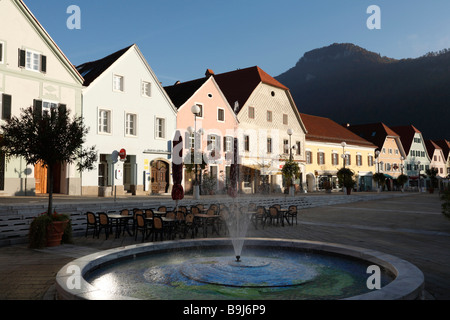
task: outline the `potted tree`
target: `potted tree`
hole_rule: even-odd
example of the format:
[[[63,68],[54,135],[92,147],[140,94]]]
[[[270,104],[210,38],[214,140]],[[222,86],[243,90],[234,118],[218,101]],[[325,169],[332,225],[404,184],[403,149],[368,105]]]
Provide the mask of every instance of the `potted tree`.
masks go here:
[[[377,183],[378,187],[378,190],[376,191],[381,192],[379,191],[383,190],[386,180],[386,176],[382,173],[375,173],[373,176],[373,180]]]
[[[300,175],[300,169],[298,163],[293,160],[286,160],[286,161],[281,171],[283,176],[286,180],[286,185],[289,190],[289,194],[293,197],[295,193],[295,189],[293,181],[294,178],[298,178]]]
[[[88,130],[84,125],[82,117],[75,117],[71,119],[65,105],[60,105],[57,109],[53,108],[48,113],[32,107],[22,110],[20,117],[14,116],[1,126],[3,132],[2,151],[9,156],[23,157],[28,165],[35,165],[39,163],[48,168],[48,211],[43,215],[36,217],[30,227],[30,246],[35,247],[42,246],[42,240],[34,241],[34,239],[47,239],[53,231],[63,230],[67,234],[71,233],[71,226],[68,215],[56,214],[53,209],[53,181],[54,171],[57,165],[76,163],[79,171],[93,168],[93,164],[97,159],[95,147],[83,148]]]
[[[339,181],[339,185],[341,188],[345,187],[347,191],[347,195],[351,195],[351,190],[355,187],[356,183],[356,182],[353,177],[354,176],[354,172],[350,169],[346,168],[342,168],[337,172],[337,176]]]
[[[434,193],[434,188],[436,187],[438,179],[437,181],[438,168],[428,168],[430,169],[426,169],[426,174],[430,179],[430,183],[429,192],[430,194]]]
[[[408,181],[408,177],[406,175],[402,174],[401,175],[397,177],[397,182],[401,189],[401,192],[404,192],[404,184]]]

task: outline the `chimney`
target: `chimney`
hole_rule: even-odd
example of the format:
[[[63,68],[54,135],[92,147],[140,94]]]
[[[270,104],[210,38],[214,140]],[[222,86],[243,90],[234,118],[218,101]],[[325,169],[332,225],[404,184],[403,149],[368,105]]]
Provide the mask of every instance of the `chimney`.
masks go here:
[[[205,76],[209,78],[210,76],[214,76],[214,74],[213,70],[209,69],[207,69],[205,73]]]
[[[181,84],[181,81],[177,80],[179,81],[176,81],[174,85],[178,85]]]

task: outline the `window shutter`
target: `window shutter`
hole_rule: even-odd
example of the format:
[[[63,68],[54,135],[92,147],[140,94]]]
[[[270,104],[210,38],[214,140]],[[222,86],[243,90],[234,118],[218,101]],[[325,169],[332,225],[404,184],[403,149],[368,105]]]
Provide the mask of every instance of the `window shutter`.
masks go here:
[[[188,150],[190,150],[190,134],[191,133],[187,132],[185,134],[185,148]]]
[[[220,136],[216,136],[216,149],[219,153],[221,149],[221,141]]]
[[[40,116],[42,115],[42,101],[40,100],[35,99],[33,102],[33,111],[35,115]]]
[[[0,61],[3,61],[3,43],[0,43]]]
[[[224,152],[228,151],[226,149],[227,141],[227,137],[224,136],[223,139],[223,152]]]
[[[41,71],[44,73],[46,73],[47,69],[47,57],[43,55],[41,55]]]
[[[59,104],[58,107],[58,113],[60,113],[61,114],[66,112],[67,108],[66,104]]]
[[[5,120],[9,120],[11,117],[12,95],[3,94],[2,97],[2,119]]]
[[[19,49],[19,67],[24,68],[25,68],[26,64],[26,51],[24,50]]]

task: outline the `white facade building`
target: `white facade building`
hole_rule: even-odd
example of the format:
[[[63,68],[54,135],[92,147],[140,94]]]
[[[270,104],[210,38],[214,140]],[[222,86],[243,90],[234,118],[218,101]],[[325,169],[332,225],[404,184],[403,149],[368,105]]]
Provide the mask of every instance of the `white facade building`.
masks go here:
[[[2,123],[13,116],[20,116],[21,110],[32,106],[44,109],[49,108],[55,108],[59,105],[65,105],[72,115],[80,115],[81,109],[81,93],[83,80],[81,76],[27,7],[21,0],[0,0],[0,114]],[[0,195],[33,195],[37,193],[47,193],[47,169],[39,165],[33,166],[29,165],[21,158],[7,158],[0,151]],[[76,195],[81,193],[80,174],[76,169],[74,165],[63,165],[55,169],[54,178],[54,192]]]
[[[176,128],[176,109],[136,44],[101,59],[80,65],[76,68],[85,79],[83,94],[83,114],[86,126],[90,128],[86,145],[95,145],[98,152],[98,162],[94,170],[82,173],[82,191],[84,195],[94,195],[107,196],[129,194],[169,193],[172,184],[170,160],[171,144]],[[126,161],[117,161],[117,154],[122,149],[126,150]]]

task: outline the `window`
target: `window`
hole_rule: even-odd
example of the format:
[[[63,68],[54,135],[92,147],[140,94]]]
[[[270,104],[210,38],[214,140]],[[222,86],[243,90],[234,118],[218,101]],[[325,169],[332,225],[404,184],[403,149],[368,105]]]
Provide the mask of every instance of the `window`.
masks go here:
[[[114,91],[123,92],[124,90],[124,78],[123,76],[115,75],[113,77],[113,89]]]
[[[141,90],[142,97],[143,96],[148,97],[151,97],[151,84],[150,82],[142,81]]]
[[[397,149],[395,149],[395,154],[398,155],[399,154],[399,150]]]
[[[165,133],[165,119],[161,118],[156,118],[156,137],[164,139],[166,134]]]
[[[245,135],[244,138],[244,151],[250,151],[250,137],[247,135]]]
[[[26,51],[26,64],[25,66],[27,70],[38,71],[40,71],[41,65],[41,55],[38,53],[33,51],[27,50]]]
[[[370,155],[368,157],[368,164],[369,166],[373,166],[374,161],[373,163],[373,157],[374,156]]]
[[[189,143],[188,145],[189,149],[195,149],[195,133],[191,133],[193,134],[189,134]]]
[[[390,155],[391,154],[393,153],[392,149],[388,149]]]
[[[437,157],[438,156],[434,155],[434,161],[437,161]]]
[[[308,164],[312,164],[312,152],[310,151],[306,151],[306,163]]]
[[[200,111],[201,112],[197,113],[197,117],[202,118],[203,118],[203,105],[197,103],[197,105],[200,109]]]
[[[255,108],[253,107],[249,107],[248,110],[248,118],[251,119],[255,119]]]
[[[218,108],[217,116],[217,120],[221,122],[225,121],[225,114],[224,109],[220,108]]]
[[[43,101],[42,104],[42,112],[51,114],[50,113],[52,109],[54,110],[58,108],[58,104],[54,102],[47,101]]]
[[[320,165],[324,165],[325,163],[325,156],[324,152],[318,152],[318,164]]]
[[[335,166],[339,165],[339,157],[338,153],[333,153],[332,156],[332,165],[336,165]]]
[[[98,132],[101,133],[111,133],[111,112],[112,111],[100,109],[102,110],[99,110],[98,121]]]
[[[289,141],[286,139],[284,139],[283,142],[283,152],[284,154],[288,154],[289,152]]]
[[[351,156],[350,154],[346,154],[345,157],[346,166],[347,165],[351,165]]]
[[[207,144],[207,148],[209,151],[216,150],[220,150],[220,137],[216,135],[208,135]]]
[[[137,117],[135,114],[127,113],[126,116],[126,129],[125,131],[126,135],[135,136],[137,135],[136,128],[136,121]]]
[[[297,141],[296,144],[296,155],[301,155],[301,142]]]
[[[267,138],[267,153],[272,153],[272,138]]]
[[[362,157],[361,155],[357,155],[356,158],[356,165],[358,166],[362,166]]]
[[[268,122],[272,122],[272,111],[267,111],[267,120]]]
[[[233,146],[233,137],[224,137],[224,151],[227,152],[232,152]]]
[[[421,157],[425,157],[425,152],[423,151],[421,151]]]
[[[284,125],[288,125],[288,115],[287,114],[283,114],[283,123]]]
[[[386,163],[385,167],[385,171],[391,171],[391,164],[390,163]]]

